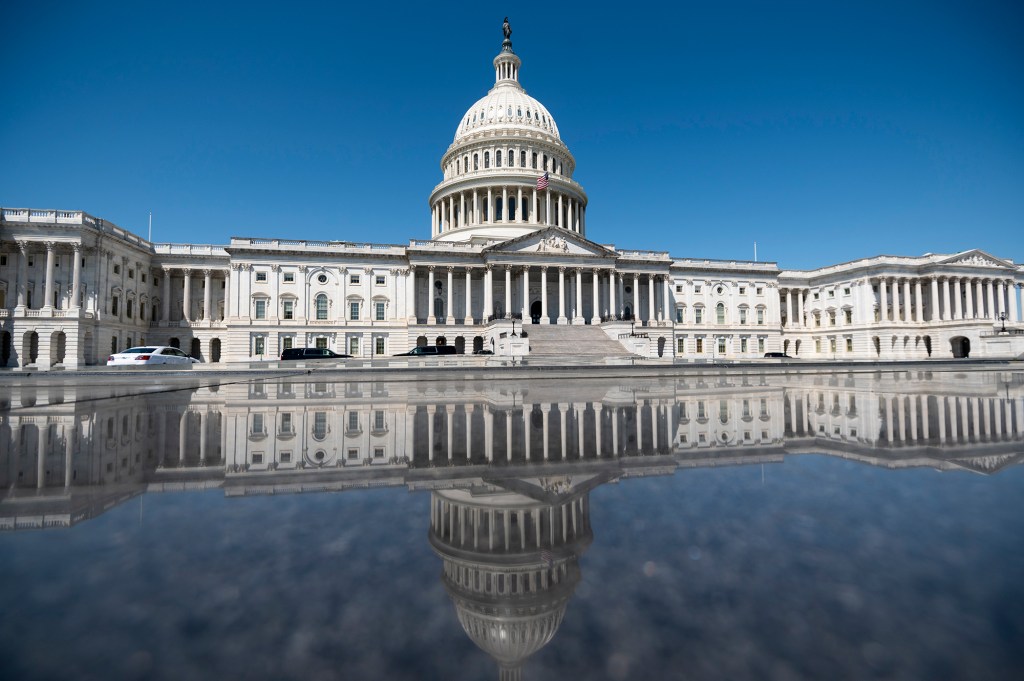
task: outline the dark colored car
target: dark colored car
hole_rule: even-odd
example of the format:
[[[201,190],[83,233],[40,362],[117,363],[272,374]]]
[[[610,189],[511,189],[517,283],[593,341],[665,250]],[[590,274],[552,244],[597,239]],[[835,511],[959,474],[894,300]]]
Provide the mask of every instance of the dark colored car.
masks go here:
[[[429,356],[452,355],[457,354],[455,346],[418,346],[406,353],[400,353],[394,356]]]
[[[281,355],[280,360],[326,359],[331,358],[349,358],[353,356],[346,354],[339,354],[324,348],[291,348],[283,351]]]
[[[768,352],[764,354],[764,358],[792,359],[790,358],[792,357],[785,353],[781,352]]]

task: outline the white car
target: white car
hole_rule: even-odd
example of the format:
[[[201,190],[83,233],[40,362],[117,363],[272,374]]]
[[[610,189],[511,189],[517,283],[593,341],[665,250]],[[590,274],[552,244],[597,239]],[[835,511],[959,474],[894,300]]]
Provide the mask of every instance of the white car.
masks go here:
[[[126,349],[122,352],[108,356],[107,366],[142,366],[162,364],[171,364],[189,366],[201,361],[188,355],[179,349],[167,346],[143,346]]]

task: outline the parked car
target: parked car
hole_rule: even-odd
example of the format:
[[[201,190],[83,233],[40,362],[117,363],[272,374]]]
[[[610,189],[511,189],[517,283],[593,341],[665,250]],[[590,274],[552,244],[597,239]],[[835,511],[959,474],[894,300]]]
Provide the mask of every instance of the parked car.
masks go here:
[[[290,348],[283,351],[280,357],[281,361],[292,360],[324,359],[333,358],[351,358],[352,356],[348,354],[339,354],[325,348],[310,348]]]
[[[474,351],[473,355],[493,355],[494,353],[492,350],[488,349],[482,349],[480,350]]]
[[[429,356],[452,355],[457,354],[455,346],[417,346],[408,352],[399,354],[394,356]]]
[[[172,364],[177,365],[190,366],[201,361],[185,353],[177,348],[166,346],[141,346],[127,349],[121,352],[110,355],[107,361],[107,366],[139,366]]]
[[[764,354],[764,358],[790,359],[793,358],[787,354],[783,352],[768,352]]]

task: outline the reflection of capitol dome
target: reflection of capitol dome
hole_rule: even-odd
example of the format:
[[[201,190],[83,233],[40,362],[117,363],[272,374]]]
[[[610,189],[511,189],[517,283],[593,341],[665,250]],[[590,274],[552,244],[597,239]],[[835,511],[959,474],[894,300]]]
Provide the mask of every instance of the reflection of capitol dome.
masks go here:
[[[556,494],[542,480],[514,480],[506,483],[517,491],[489,485],[477,488],[435,491],[432,496],[430,542],[444,562],[442,579],[452,599],[461,625],[474,643],[499,663],[501,680],[519,679],[521,664],[551,640],[562,621],[568,601],[580,579],[578,559],[592,540],[589,519],[588,485],[573,489],[567,482]]]
[[[585,214],[587,199],[582,187],[572,179],[576,161],[562,140],[556,123],[546,107],[527,93],[519,81],[521,61],[512,49],[511,39],[506,38],[498,55],[494,58],[495,82],[487,94],[469,107],[458,123],[453,142],[440,161],[444,179],[431,193],[432,236],[434,240],[484,243],[515,238],[552,226],[585,235]],[[548,181],[547,189],[538,189],[537,180],[546,174]]]

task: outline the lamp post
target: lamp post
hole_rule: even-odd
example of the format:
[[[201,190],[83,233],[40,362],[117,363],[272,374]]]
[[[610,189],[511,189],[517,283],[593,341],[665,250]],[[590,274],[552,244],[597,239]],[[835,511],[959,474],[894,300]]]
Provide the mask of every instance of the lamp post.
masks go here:
[[[1006,312],[1000,312],[997,317],[1001,322],[1002,325],[1001,332],[1004,333],[1006,332],[1005,322],[1007,318]]]
[[[515,318],[513,318],[512,321],[512,328],[511,337],[517,337],[517,335],[515,331]]]
[[[631,318],[631,331],[630,335],[631,337],[635,337],[635,333],[634,328],[635,322],[636,321]]]

